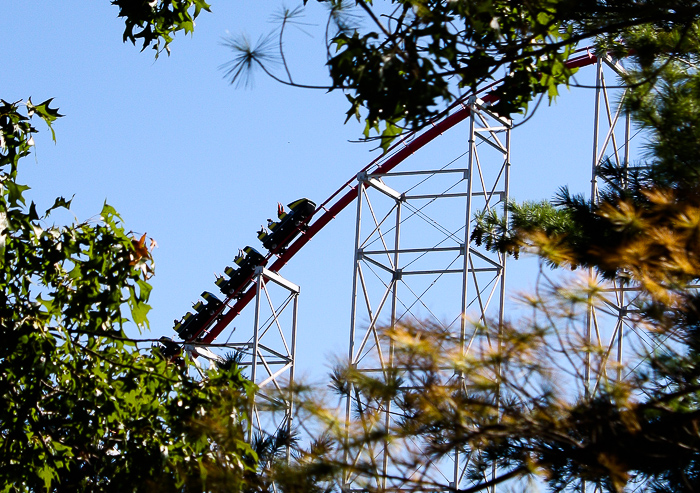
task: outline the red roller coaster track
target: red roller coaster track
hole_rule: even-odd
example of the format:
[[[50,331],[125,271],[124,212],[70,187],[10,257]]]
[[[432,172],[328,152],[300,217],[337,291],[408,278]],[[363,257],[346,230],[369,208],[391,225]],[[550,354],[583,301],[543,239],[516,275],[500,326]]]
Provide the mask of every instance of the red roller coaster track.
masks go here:
[[[391,148],[387,154],[379,157],[364,167],[360,172],[381,174],[391,171],[408,157],[438,136],[469,117],[471,111],[462,101],[452,106],[460,109],[435,122],[428,128],[419,132],[409,134]],[[312,217],[317,218],[307,227],[309,228],[283,251],[269,268],[270,271],[278,272],[321,230],[344,209],[358,197],[358,187],[363,184],[351,185],[357,178],[353,176],[316,209]],[[255,296],[257,287],[253,284],[226,312],[226,308],[236,298],[228,297],[221,306],[188,342],[195,342],[199,344],[210,344],[241,312]],[[578,55],[567,61],[566,66],[572,69],[591,65],[597,63],[597,57],[591,53],[589,48],[584,48],[577,51]],[[481,98],[484,103],[494,103],[498,98],[491,92]],[[478,92],[482,93],[499,84],[499,81]],[[266,261],[271,258],[273,254],[268,254]],[[317,216],[320,211],[324,212]]]

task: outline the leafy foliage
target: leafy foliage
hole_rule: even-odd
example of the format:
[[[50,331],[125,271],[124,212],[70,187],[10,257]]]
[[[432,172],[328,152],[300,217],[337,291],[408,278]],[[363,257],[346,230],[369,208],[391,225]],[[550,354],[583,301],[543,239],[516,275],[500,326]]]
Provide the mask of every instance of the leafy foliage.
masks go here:
[[[143,41],[142,50],[150,46],[156,51],[156,57],[163,49],[169,53],[169,46],[176,32],[183,31],[187,34],[194,32],[195,20],[203,10],[210,11],[210,5],[203,0],[111,0],[111,4],[119,8],[118,16],[125,19],[124,42],[129,41],[136,45],[137,40]]]
[[[497,98],[491,109],[505,117],[525,111],[533,98],[546,95],[551,102],[557,95],[561,85],[568,85],[575,70],[566,67],[565,62],[581,42],[591,43],[597,37],[599,48],[619,55],[633,53],[652,70],[658,56],[671,50],[681,54],[695,38],[695,24],[700,14],[700,7],[691,2],[660,0],[593,1],[543,0],[516,2],[505,0],[400,0],[368,1],[317,0],[330,10],[326,32],[327,63],[331,82],[324,88],[344,92],[351,106],[346,115],[363,120],[365,139],[375,131],[385,152],[400,133],[422,127],[470,93],[499,79],[504,81],[492,90]],[[248,68],[261,67],[276,80],[286,84],[308,87],[293,80],[285,62],[286,77],[275,75],[270,65],[270,46],[245,51]],[[279,58],[284,61],[283,33],[290,18],[283,16],[280,28]],[[233,83],[248,76],[244,70],[227,72]],[[239,46],[231,44],[233,51],[243,53]]]
[[[17,182],[19,161],[32,151],[33,117],[42,119],[50,126],[59,115],[48,100],[40,104],[26,103],[27,114],[20,112],[20,103],[0,102],[0,239],[0,378],[3,383],[0,395],[0,476],[4,491],[217,491],[240,486],[255,469],[256,456],[244,439],[247,403],[253,388],[235,365],[210,373],[201,381],[191,380],[184,370],[148,350],[144,353],[125,333],[127,318],[145,328],[153,263],[146,236],[137,239],[124,230],[120,216],[106,203],[97,219],[67,226],[48,226],[52,209],[70,207],[70,201],[59,197],[47,212],[40,216],[34,203],[27,205],[23,193],[29,188]]]

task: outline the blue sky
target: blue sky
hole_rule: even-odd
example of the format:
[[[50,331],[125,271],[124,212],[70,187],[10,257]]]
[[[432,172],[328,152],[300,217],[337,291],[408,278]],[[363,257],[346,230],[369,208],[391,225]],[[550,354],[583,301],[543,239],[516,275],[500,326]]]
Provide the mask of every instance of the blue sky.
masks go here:
[[[214,275],[229,265],[238,249],[248,245],[261,249],[254,233],[275,212],[277,202],[288,203],[305,196],[319,203],[378,154],[369,145],[348,142],[359,137],[362,127],[354,122],[344,125],[346,101],[342,94],[285,87],[258,73],[251,88],[234,88],[227,83],[220,68],[231,56],[221,41],[226,35],[247,32],[253,39],[274,28],[269,17],[282,6],[277,0],[212,2],[212,13],[201,13],[194,36],[177,35],[170,55],[154,60],[153,53],[121,42],[123,23],[107,0],[51,2],[31,0],[0,3],[1,45],[0,99],[41,101],[52,97],[64,116],[55,126],[58,142],[54,145],[47,130],[38,137],[35,156],[25,160],[20,180],[33,188],[27,195],[45,209],[57,195],[74,196],[72,212],[81,221],[96,215],[106,200],[120,212],[128,229],[154,237],[158,243],[150,318],[153,336],[172,335],[172,320],[183,315],[204,289],[215,292]],[[302,287],[299,338],[299,365],[303,373],[314,374],[330,355],[346,354],[351,292],[354,207],[350,207],[304,249],[281,273]],[[512,196],[519,200],[550,198],[562,184],[582,193],[589,189],[593,119],[593,92],[583,88],[564,92],[555,107],[542,106],[533,119],[513,133]],[[287,57],[298,82],[324,84],[323,9],[310,1],[306,19],[311,36],[299,31],[289,31]],[[457,128],[449,146],[466,148],[466,128]],[[439,162],[455,151],[437,143],[429,152]],[[512,277],[514,286],[527,286],[532,280],[525,271]],[[591,84],[592,69],[578,79]]]

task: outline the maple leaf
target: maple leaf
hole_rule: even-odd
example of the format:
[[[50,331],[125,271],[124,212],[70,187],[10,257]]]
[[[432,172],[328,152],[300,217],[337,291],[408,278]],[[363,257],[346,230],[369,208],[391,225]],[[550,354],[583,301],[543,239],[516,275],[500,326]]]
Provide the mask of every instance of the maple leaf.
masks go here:
[[[151,256],[149,249],[146,245],[146,239],[147,235],[145,232],[139,240],[133,239],[132,240],[133,251],[131,255],[132,259],[130,265],[135,265],[143,259],[150,260]],[[153,245],[153,242],[150,244]]]

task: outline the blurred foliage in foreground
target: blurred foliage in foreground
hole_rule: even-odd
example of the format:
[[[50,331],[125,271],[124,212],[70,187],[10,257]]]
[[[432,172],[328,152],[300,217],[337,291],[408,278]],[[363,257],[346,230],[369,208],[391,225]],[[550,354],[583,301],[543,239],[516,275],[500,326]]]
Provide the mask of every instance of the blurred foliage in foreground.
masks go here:
[[[439,326],[415,322],[384,330],[384,344],[394,346],[394,366],[372,374],[341,365],[333,373],[333,388],[340,397],[353,396],[352,420],[346,422],[343,408],[316,397],[318,390],[299,388],[298,421],[315,438],[308,448],[297,450],[295,462],[271,473],[283,491],[340,491],[347,480],[371,491],[485,491],[492,486],[526,490],[545,483],[551,491],[580,491],[584,484],[607,491],[700,492],[700,294],[696,288],[700,273],[700,75],[696,69],[700,52],[698,25],[695,21],[629,28],[615,46],[643,46],[627,63],[629,70],[621,82],[630,88],[624,103],[635,124],[643,129],[648,151],[643,161],[620,170],[604,162],[599,177],[605,183],[596,202],[572,195],[564,188],[553,202],[510,204],[508,220],[494,213],[479,217],[473,238],[493,250],[513,255],[534,254],[542,260],[535,291],[520,298],[530,315],[519,319],[475,327],[475,340],[461,340]],[[627,291],[636,300],[626,315],[632,328],[621,363],[590,317],[614,303],[610,282]],[[457,450],[468,467],[461,483],[453,486],[438,468]],[[384,473],[381,462],[386,444],[391,466]],[[551,272],[560,266],[575,270],[569,274]],[[455,9],[464,3],[449,2]],[[608,38],[601,45],[611,49]]]

